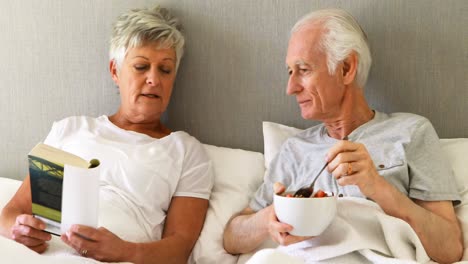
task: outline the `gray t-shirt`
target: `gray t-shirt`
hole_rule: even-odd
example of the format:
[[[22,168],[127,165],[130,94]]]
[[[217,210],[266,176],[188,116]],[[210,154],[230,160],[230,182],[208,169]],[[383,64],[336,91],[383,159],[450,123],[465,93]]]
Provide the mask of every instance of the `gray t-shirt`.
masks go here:
[[[428,201],[449,200],[459,204],[460,198],[451,167],[440,146],[439,138],[430,122],[425,118],[414,114],[404,113],[385,114],[376,111],[373,119],[354,130],[347,138],[351,141],[355,141],[365,145],[372,159],[379,174],[408,197]],[[328,136],[325,126],[321,124],[305,130],[287,140],[282,146],[278,154],[272,161],[263,183],[257,191],[249,205],[253,210],[257,211],[271,204],[273,199],[273,184],[278,181],[287,187],[287,191],[294,191],[309,184],[314,176],[326,162],[325,157],[328,151],[338,140]],[[340,186],[326,169],[317,181],[315,187],[336,194],[342,194],[348,196],[365,198],[356,185]]]

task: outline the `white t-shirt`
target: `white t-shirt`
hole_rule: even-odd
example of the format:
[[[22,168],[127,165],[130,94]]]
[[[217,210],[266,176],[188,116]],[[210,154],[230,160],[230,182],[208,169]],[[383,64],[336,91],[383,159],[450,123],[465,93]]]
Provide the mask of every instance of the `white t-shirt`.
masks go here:
[[[126,241],[141,242],[147,242],[161,239],[162,230],[172,196],[182,196],[209,199],[213,182],[212,164],[199,141],[185,132],[178,131],[160,139],[153,138],[148,135],[122,129],[111,123],[106,115],[95,118],[80,116],[66,118],[53,124],[52,128],[44,143],[65,150],[88,160],[95,158],[100,159],[100,202],[99,225],[105,227]]]

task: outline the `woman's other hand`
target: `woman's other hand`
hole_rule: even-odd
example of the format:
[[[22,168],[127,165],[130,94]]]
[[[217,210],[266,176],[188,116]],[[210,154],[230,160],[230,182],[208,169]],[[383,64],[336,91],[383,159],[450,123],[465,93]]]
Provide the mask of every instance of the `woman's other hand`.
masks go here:
[[[113,262],[121,261],[123,259],[130,259],[129,255],[135,252],[132,248],[135,244],[123,240],[102,226],[98,229],[81,225],[73,225],[67,233],[62,235],[61,238],[64,242],[76,250],[81,255],[85,257],[89,257],[100,261]]]
[[[26,246],[31,249],[39,253],[43,253],[49,245],[45,242],[51,240],[51,235],[44,231],[46,224],[42,220],[38,219],[31,215],[27,214],[21,214],[16,217],[15,224],[11,228],[11,239]]]

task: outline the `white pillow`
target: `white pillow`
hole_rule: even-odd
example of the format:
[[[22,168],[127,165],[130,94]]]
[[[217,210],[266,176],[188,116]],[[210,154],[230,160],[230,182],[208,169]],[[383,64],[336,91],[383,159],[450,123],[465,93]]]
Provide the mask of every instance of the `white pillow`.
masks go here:
[[[264,148],[265,168],[268,169],[271,162],[278,152],[281,146],[286,139],[304,130],[300,129],[280,124],[272,122],[268,122],[264,121],[263,124]]]
[[[263,179],[264,171],[264,159],[262,153],[243,150],[212,146],[213,145],[204,145],[208,155],[211,159],[213,163],[215,177],[213,190],[210,199],[210,203],[203,229],[199,238],[193,250],[190,262],[207,264],[214,263],[219,263],[228,264],[237,262],[238,256],[234,256],[226,252],[223,247],[223,233],[225,225],[231,216],[245,208],[248,204],[253,194],[261,183]]]
[[[464,242],[465,247],[464,251],[463,260],[468,260],[468,164],[466,158],[468,155],[468,138],[460,138],[458,139],[441,139],[442,149],[446,152],[455,174],[457,183],[461,190],[460,194],[462,197],[462,203],[455,207],[455,211],[461,224],[463,232]]]
[[[466,158],[468,155],[468,138],[459,138],[455,139],[440,139],[442,149],[444,150],[452,166],[456,179],[458,186],[463,187],[461,192],[465,192],[465,196],[463,200],[468,203],[468,194],[466,190],[468,189],[468,164]]]

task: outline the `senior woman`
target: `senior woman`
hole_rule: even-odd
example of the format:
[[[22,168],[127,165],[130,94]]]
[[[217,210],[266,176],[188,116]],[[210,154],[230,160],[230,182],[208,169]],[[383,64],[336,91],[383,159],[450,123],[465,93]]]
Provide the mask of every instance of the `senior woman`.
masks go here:
[[[184,39],[180,31],[178,21],[164,9],[158,7],[151,9],[136,9],[121,15],[114,25],[110,50],[110,75],[120,90],[121,104],[115,115],[94,118],[82,116],[66,118],[54,124],[44,143],[63,149],[86,158],[97,157],[101,162],[100,223],[101,227],[97,229],[76,224],[65,234],[61,236],[62,240],[82,255],[102,261],[127,261],[135,263],[161,262],[186,263],[203,225],[208,206],[208,201],[213,183],[211,163],[199,141],[184,132],[172,132],[161,123],[161,116],[168,106],[177,70],[183,51]],[[45,223],[31,215],[30,180],[28,176],[12,199],[3,210],[0,219],[0,230],[1,234],[27,246],[40,254],[45,251],[52,236],[44,231]]]

